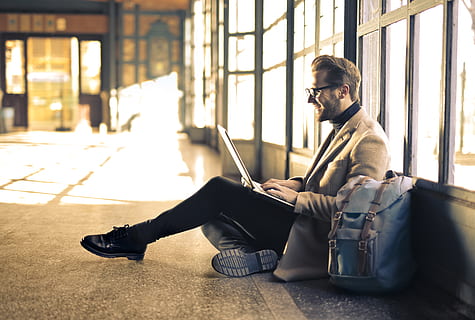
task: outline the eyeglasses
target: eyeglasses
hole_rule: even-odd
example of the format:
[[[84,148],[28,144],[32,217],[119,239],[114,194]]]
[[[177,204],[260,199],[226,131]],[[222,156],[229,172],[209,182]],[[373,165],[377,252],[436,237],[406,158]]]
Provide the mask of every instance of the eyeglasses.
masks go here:
[[[321,93],[322,90],[330,88],[338,87],[340,85],[336,84],[331,84],[329,85],[317,88],[306,88],[305,90],[308,98],[310,99],[310,98],[314,99],[318,98]]]

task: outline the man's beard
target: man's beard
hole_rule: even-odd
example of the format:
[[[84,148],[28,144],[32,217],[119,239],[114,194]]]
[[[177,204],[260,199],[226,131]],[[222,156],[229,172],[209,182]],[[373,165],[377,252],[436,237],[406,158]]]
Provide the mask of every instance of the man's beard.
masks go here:
[[[336,118],[340,113],[341,108],[341,101],[335,97],[330,97],[332,98],[327,100],[323,103],[319,103],[323,106],[323,109],[319,113],[316,109],[315,112],[315,117],[317,121],[322,122],[328,120],[332,120]]]

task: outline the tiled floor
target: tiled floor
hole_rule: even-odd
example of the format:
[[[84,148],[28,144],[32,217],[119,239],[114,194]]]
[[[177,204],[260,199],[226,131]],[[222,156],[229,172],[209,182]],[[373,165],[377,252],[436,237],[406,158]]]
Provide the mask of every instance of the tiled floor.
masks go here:
[[[153,217],[191,194],[210,177],[220,174],[219,155],[203,145],[191,145],[184,135],[165,133],[154,135],[127,133],[109,135],[48,132],[20,132],[0,135],[0,319],[300,319],[460,319],[454,311],[428,301],[417,299],[412,291],[388,297],[357,296],[336,290],[326,279],[284,284],[275,281],[270,274],[260,274],[238,279],[223,277],[212,270],[209,259],[217,252],[197,230],[166,238],[150,245],[142,263],[122,259],[103,259],[84,251],[78,243],[84,234],[108,232],[114,225],[132,224]]]

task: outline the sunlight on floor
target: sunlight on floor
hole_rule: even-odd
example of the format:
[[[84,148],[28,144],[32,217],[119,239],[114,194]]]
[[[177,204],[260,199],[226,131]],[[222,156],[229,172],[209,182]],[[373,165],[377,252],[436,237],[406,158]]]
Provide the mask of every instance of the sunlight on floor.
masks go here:
[[[23,204],[45,204],[53,202],[59,204],[122,204],[137,201],[163,201],[180,200],[194,192],[204,181],[203,158],[198,155],[192,169],[185,163],[179,148],[177,101],[180,92],[172,89],[176,81],[174,75],[129,88],[124,99],[128,104],[122,104],[122,114],[137,114],[126,130],[115,134],[95,133],[81,124],[76,132],[46,132],[40,131],[22,132],[0,135],[0,202]]]

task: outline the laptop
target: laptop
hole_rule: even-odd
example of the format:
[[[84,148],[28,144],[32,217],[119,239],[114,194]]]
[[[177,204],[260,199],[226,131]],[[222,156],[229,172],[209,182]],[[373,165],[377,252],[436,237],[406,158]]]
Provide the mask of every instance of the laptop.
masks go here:
[[[217,127],[221,137],[223,140],[227,149],[240,173],[242,178],[248,187],[259,195],[264,197],[269,200],[277,203],[275,204],[283,205],[288,208],[294,208],[294,204],[291,203],[272,195],[263,190],[259,183],[254,181],[251,177],[243,161],[238,152],[236,147],[232,141],[226,129],[219,125]]]

